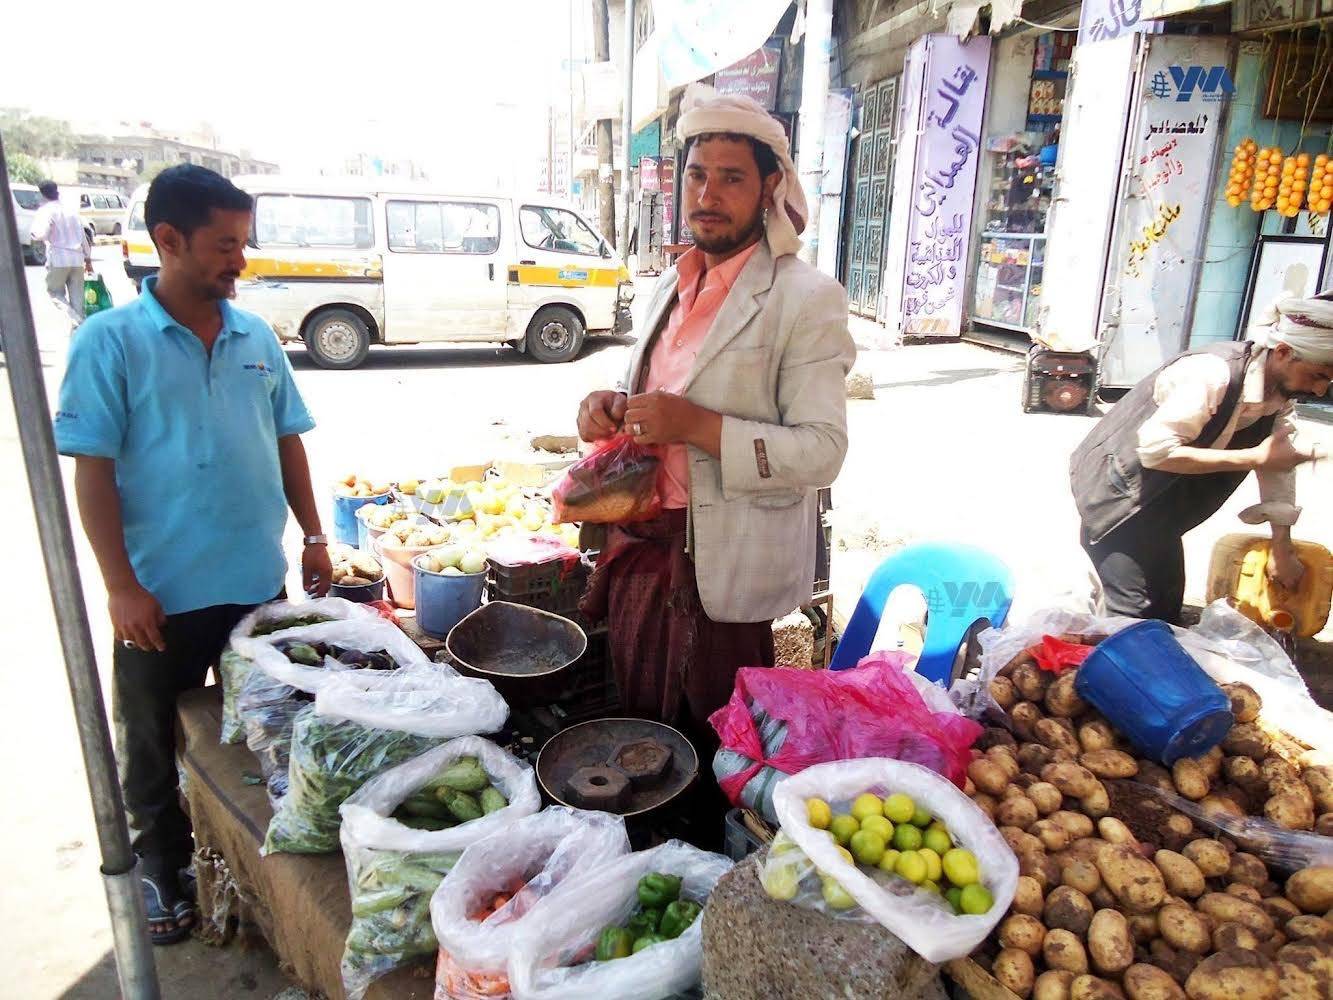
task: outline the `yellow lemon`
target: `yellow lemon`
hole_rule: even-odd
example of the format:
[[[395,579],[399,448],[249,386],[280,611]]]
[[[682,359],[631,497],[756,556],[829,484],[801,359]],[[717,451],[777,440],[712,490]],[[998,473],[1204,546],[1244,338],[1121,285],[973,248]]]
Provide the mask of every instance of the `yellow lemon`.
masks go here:
[[[861,829],[878,833],[886,842],[890,841],[894,832],[894,825],[886,818],[881,815],[873,815],[861,820]]]
[[[860,822],[870,816],[883,816],[883,802],[879,797],[871,793],[863,793],[856,798],[850,810],[852,816]]]
[[[897,875],[914,884],[919,884],[925,880],[927,875],[927,864],[917,851],[911,850],[902,852],[897,859],[895,865],[895,871]]]
[[[904,793],[896,793],[887,797],[884,802],[884,815],[895,824],[903,824],[911,821],[916,809],[914,801]]]
[[[978,862],[974,854],[968,850],[956,848],[944,853],[942,860],[942,867],[945,875],[951,883],[959,887],[966,887],[979,882],[979,869]]]
[[[927,867],[927,879],[937,882],[942,877],[943,873],[942,865],[940,857],[935,851],[926,847],[919,849],[918,854],[925,860]]]
[[[831,808],[825,800],[818,798],[811,798],[806,801],[808,823],[814,828],[823,830],[829,828],[832,819]]]

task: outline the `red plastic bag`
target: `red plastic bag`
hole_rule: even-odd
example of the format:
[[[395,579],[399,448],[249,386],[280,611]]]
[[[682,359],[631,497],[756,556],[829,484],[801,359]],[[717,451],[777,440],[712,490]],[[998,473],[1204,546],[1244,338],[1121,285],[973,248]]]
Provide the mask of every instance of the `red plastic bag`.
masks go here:
[[[569,468],[553,490],[554,522],[625,523],[651,519],[661,512],[661,500],[657,484],[659,460],[646,447],[636,444],[629,435],[621,434],[599,443],[593,451]]]
[[[741,790],[764,766],[791,775],[817,763],[871,757],[887,757],[926,766],[962,788],[971,747],[983,730],[979,724],[953,712],[932,712],[902,669],[903,654],[881,652],[864,658],[855,669],[841,671],[746,668],[739,670],[731,701],[709,718],[724,748],[754,761],[753,765],[719,780],[732,803],[739,803]],[[767,759],[751,712],[750,703],[788,726],[785,739],[775,754]]]
[[[1033,647],[1031,651],[1040,669],[1059,675],[1080,665],[1091,653],[1095,647],[1068,642],[1050,635],[1043,635],[1040,645]]]

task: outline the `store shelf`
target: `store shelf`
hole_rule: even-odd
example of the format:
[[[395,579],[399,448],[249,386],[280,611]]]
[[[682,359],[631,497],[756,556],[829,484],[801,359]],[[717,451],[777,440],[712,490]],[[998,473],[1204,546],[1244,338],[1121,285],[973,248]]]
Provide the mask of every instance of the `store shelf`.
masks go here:
[[[1032,79],[1037,80],[1049,80],[1054,81],[1065,80],[1069,77],[1067,71],[1051,70],[1034,70],[1032,73]]]
[[[1062,120],[1062,115],[1039,115],[1029,114],[1026,121],[1030,122],[1044,124],[1059,124]]]

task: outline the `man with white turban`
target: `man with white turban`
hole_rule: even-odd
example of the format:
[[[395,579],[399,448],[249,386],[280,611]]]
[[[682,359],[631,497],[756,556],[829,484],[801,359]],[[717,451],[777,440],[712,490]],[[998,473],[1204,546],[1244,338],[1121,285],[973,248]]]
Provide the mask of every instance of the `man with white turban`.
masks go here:
[[[592,392],[581,404],[577,424],[585,442],[626,434],[658,455],[662,516],[648,522],[612,526],[584,605],[591,618],[608,620],[613,666],[626,711],[680,725],[709,754],[709,715],[729,700],[738,667],[773,664],[772,621],[810,600],[814,578],[816,491],[834,480],[847,450],[845,379],[855,356],[843,287],[796,257],[807,212],[782,125],[749,97],[717,95],[710,87],[693,86],[684,97],[678,131],[686,156],[680,192],[682,216],[695,236],[695,246],[662,275],[646,313],[646,325],[620,390]]]
[[[1250,340],[1224,343],[1180,356],[1143,380],[1099,423],[1071,457],[1071,480],[1082,523],[1082,541],[1103,583],[1109,613],[1177,622],[1183,606],[1185,571],[1181,536],[1215,514],[1251,471],[1256,472],[1261,502],[1239,513],[1245,524],[1270,523],[1272,540],[1267,571],[1271,579],[1288,588],[1297,587],[1304,571],[1291,542],[1291,528],[1301,513],[1295,498],[1295,468],[1320,456],[1294,440],[1293,398],[1301,394],[1325,395],[1333,375],[1333,301],[1289,298],[1279,301],[1250,331]]]

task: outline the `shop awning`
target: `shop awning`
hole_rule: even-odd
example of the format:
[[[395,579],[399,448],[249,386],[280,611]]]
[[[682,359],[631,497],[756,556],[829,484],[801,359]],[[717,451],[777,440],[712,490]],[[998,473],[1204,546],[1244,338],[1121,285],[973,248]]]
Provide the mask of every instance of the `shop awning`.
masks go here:
[[[700,80],[734,64],[758,49],[769,39],[778,23],[791,5],[792,0],[653,0],[656,56],[661,77],[667,88],[672,89]]]

